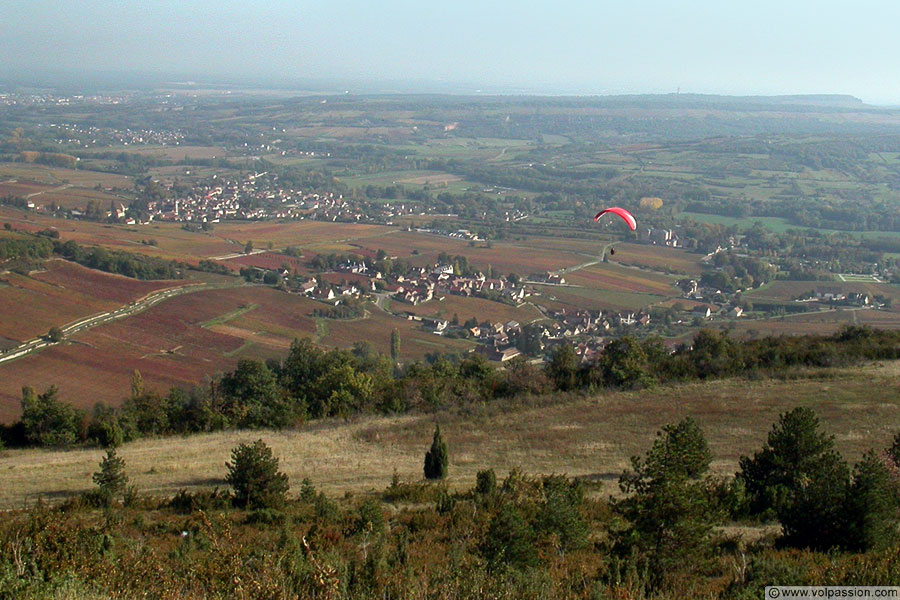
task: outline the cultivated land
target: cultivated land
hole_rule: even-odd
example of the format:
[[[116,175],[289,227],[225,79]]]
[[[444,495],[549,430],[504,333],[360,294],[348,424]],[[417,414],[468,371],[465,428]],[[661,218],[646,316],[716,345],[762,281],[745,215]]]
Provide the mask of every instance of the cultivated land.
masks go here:
[[[900,417],[900,403],[895,390],[900,364],[890,362],[851,369],[810,371],[791,380],[723,380],[663,387],[647,391],[561,397],[546,406],[526,408],[501,404],[482,406],[461,412],[317,422],[289,431],[232,432],[135,441],[120,448],[132,482],[145,494],[170,495],[181,489],[224,487],[224,464],[237,444],[261,438],[273,448],[296,493],[302,478],[309,477],[317,487],[332,495],[385,489],[395,471],[404,482],[422,479],[422,461],[437,419],[450,449],[450,487],[459,489],[472,488],[477,471],[493,467],[502,478],[511,467],[535,474],[566,473],[594,483],[596,494],[617,493],[616,479],[627,466],[629,457],[647,451],[659,427],[691,415],[699,421],[712,448],[714,472],[725,476],[735,473],[739,456],[758,450],[779,413],[800,405],[815,409],[826,431],[835,435],[838,448],[849,461],[855,461],[868,449],[888,446]],[[0,478],[0,507],[15,508],[35,502],[39,496],[56,500],[91,488],[90,474],[95,471],[103,453],[100,449],[58,450],[6,450]]]
[[[401,359],[410,362],[431,353],[474,350],[474,342],[439,337],[404,317],[407,313],[434,318],[529,323],[545,319],[539,309],[637,310],[678,305],[690,309],[695,303],[682,299],[673,282],[680,276],[697,275],[702,255],[669,248],[618,242],[614,262],[597,262],[597,252],[607,245],[602,241],[533,236],[485,245],[395,227],[303,221],[286,223],[252,222],[218,224],[212,232],[189,232],[172,222],[148,226],[108,225],[40,216],[0,207],[0,218],[20,229],[36,231],[54,226],[62,239],[194,263],[211,258],[235,271],[244,266],[278,269],[284,264],[299,273],[309,273],[308,262],[319,252],[343,251],[371,254],[380,249],[421,266],[433,264],[441,252],[464,255],[477,268],[524,275],[554,271],[565,272],[566,286],[535,285],[536,294],[517,306],[474,297],[447,295],[416,306],[394,300],[380,309],[370,305],[363,317],[346,322],[312,317],[312,312],[327,305],[301,296],[258,286],[211,290],[167,300],[145,312],[74,335],[67,342],[0,366],[0,418],[7,421],[18,417],[21,385],[60,385],[62,398],[88,410],[97,400],[117,405],[127,392],[132,371],[138,368],[151,388],[163,390],[172,385],[188,386],[231,368],[242,358],[280,358],[295,338],[310,337],[323,346],[348,348],[357,342],[368,342],[377,350],[388,354],[391,330],[401,331]],[[0,341],[6,348],[73,320],[124,305],[155,289],[189,283],[196,279],[224,282],[230,279],[189,272],[189,279],[170,282],[144,282],[102,273],[57,260],[49,262],[46,271],[25,276],[8,272],[0,289]],[[833,332],[845,324],[870,324],[877,327],[900,328],[900,311],[844,309],[764,320],[744,316],[732,325],[736,334],[757,335]],[[900,300],[900,286],[870,282],[805,282],[775,281],[746,295],[752,302],[787,302],[822,285]],[[335,284],[345,280],[367,283],[353,274],[331,273],[320,277]],[[246,239],[264,249],[271,240],[276,250],[243,255]],[[277,253],[278,247],[301,246],[305,255],[298,259]],[[152,237],[155,245],[140,242]]]
[[[50,327],[64,325],[79,318],[115,308],[139,298],[155,290],[183,285],[186,281],[174,280],[142,281],[89,269],[63,260],[47,261],[45,270],[34,272],[27,276],[14,273],[0,274],[0,279],[5,283],[0,290],[0,336],[21,342],[38,335],[46,334]]]

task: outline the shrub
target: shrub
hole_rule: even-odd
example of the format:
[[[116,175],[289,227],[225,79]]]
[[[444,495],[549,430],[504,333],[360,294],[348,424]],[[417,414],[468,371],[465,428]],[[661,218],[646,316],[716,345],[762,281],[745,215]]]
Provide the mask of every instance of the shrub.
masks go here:
[[[544,500],[540,507],[536,518],[535,529],[539,534],[554,536],[557,549],[561,552],[578,548],[586,544],[589,528],[579,512],[583,497],[583,491],[580,482],[570,482],[565,476],[547,476],[542,481],[542,489]]]
[[[476,494],[483,496],[491,496],[496,492],[497,486],[497,482],[496,475],[493,469],[479,471],[476,476],[476,483],[475,490]]]
[[[234,504],[239,507],[246,507],[251,509],[268,508],[279,508],[284,504],[289,486],[287,475],[278,471],[279,459],[273,455],[272,450],[261,439],[251,444],[242,444],[232,450],[232,461],[226,464],[228,471],[226,480],[234,489]]]
[[[507,502],[492,519],[481,548],[483,554],[493,569],[503,566],[518,568],[535,567],[538,563],[538,556],[535,544],[535,535],[533,529],[515,506]]]
[[[232,496],[226,491],[216,488],[211,491],[199,491],[192,493],[182,489],[164,504],[165,507],[169,508],[181,513],[191,513],[200,510],[221,510],[226,508],[232,504]]]
[[[360,533],[367,532],[375,534],[380,534],[385,529],[385,522],[380,503],[371,499],[364,502],[358,509],[354,527],[354,533]]]
[[[283,524],[286,520],[286,515],[282,511],[270,508],[260,508],[249,512],[246,517],[246,523],[250,524],[273,525]]]
[[[439,426],[436,426],[431,447],[425,456],[424,467],[424,474],[426,479],[442,479],[446,477],[448,473],[448,452],[446,443],[443,441],[441,436]]]

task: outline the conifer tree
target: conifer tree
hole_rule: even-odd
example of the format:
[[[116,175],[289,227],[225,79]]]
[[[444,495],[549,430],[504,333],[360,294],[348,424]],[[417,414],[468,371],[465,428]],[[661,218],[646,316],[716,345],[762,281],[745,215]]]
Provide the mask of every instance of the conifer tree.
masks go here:
[[[448,452],[446,443],[442,439],[439,426],[436,426],[434,433],[432,445],[425,455],[424,470],[425,479],[442,479],[446,477],[448,472]]]

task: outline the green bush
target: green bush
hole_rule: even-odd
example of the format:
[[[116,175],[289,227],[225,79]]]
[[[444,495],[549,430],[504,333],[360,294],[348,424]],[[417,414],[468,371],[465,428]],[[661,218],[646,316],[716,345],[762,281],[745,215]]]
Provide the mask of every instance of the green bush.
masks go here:
[[[849,487],[845,504],[845,515],[847,530],[841,544],[846,548],[856,551],[883,550],[894,546],[898,539],[898,517],[900,517],[900,498],[897,481],[893,480],[891,472],[883,459],[870,450],[855,467],[852,482]]]
[[[678,574],[694,574],[705,562],[712,550],[711,533],[715,516],[714,507],[707,493],[708,483],[706,476],[711,459],[709,448],[701,430],[693,419],[687,418],[676,424],[663,427],[645,458],[632,457],[632,470],[620,477],[620,489],[631,496],[614,503],[614,508],[627,522],[629,526],[617,533],[616,548],[620,556],[633,555],[647,562],[653,586],[659,586]]]
[[[539,562],[537,550],[535,544],[536,538],[533,529],[517,508],[512,503],[505,503],[491,521],[487,532],[481,546],[482,553],[493,569],[503,566],[507,566],[515,568],[527,568],[537,566]]]
[[[23,387],[21,406],[22,410],[21,420],[26,439],[29,443],[42,446],[65,446],[74,444],[79,438],[79,433],[81,428],[82,414],[71,405],[61,401],[57,397],[58,391],[56,386],[51,386],[43,394],[37,395],[31,387]]]
[[[497,489],[497,482],[496,475],[493,469],[479,471],[476,476],[476,480],[475,493],[482,496],[491,496],[495,494]]]
[[[286,515],[282,511],[270,508],[259,508],[251,511],[247,513],[246,520],[247,525],[248,524],[275,525],[282,524],[286,521]]]

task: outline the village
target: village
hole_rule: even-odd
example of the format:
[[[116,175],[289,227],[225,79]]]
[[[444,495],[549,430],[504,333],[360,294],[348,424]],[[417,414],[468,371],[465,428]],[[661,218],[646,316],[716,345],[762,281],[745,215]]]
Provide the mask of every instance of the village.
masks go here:
[[[648,328],[652,318],[647,311],[611,312],[571,308],[563,309],[549,309],[541,304],[541,300],[554,285],[567,285],[563,275],[552,273],[534,274],[525,279],[509,276],[489,277],[479,271],[466,275],[456,274],[453,264],[437,263],[427,267],[412,267],[403,273],[387,275],[376,267],[372,260],[344,261],[333,271],[304,277],[293,275],[286,268],[279,273],[278,285],[290,292],[300,294],[333,306],[356,305],[363,300],[371,300],[377,308],[384,309],[386,299],[392,300],[390,313],[421,323],[422,328],[440,336],[469,339],[478,342],[477,351],[491,361],[505,362],[522,355],[538,359],[558,344],[572,343],[582,360],[589,361],[597,356],[609,339],[617,335]],[[414,307],[427,303],[439,303],[447,295],[482,298],[518,307],[531,304],[541,315],[524,324],[513,320],[503,322],[481,321],[473,317],[464,322],[457,314],[449,318],[424,316],[402,306]]]
[[[310,219],[337,222],[371,222],[392,224],[394,218],[405,215],[424,214],[420,207],[402,203],[376,205],[346,198],[342,194],[327,191],[311,192],[281,184],[277,175],[266,172],[255,172],[236,177],[214,175],[186,191],[177,190],[172,182],[158,183],[166,192],[167,198],[147,201],[146,211],[131,211],[114,215],[122,218],[126,224],[148,224],[155,221],[171,221],[201,224],[212,224],[227,220]]]

